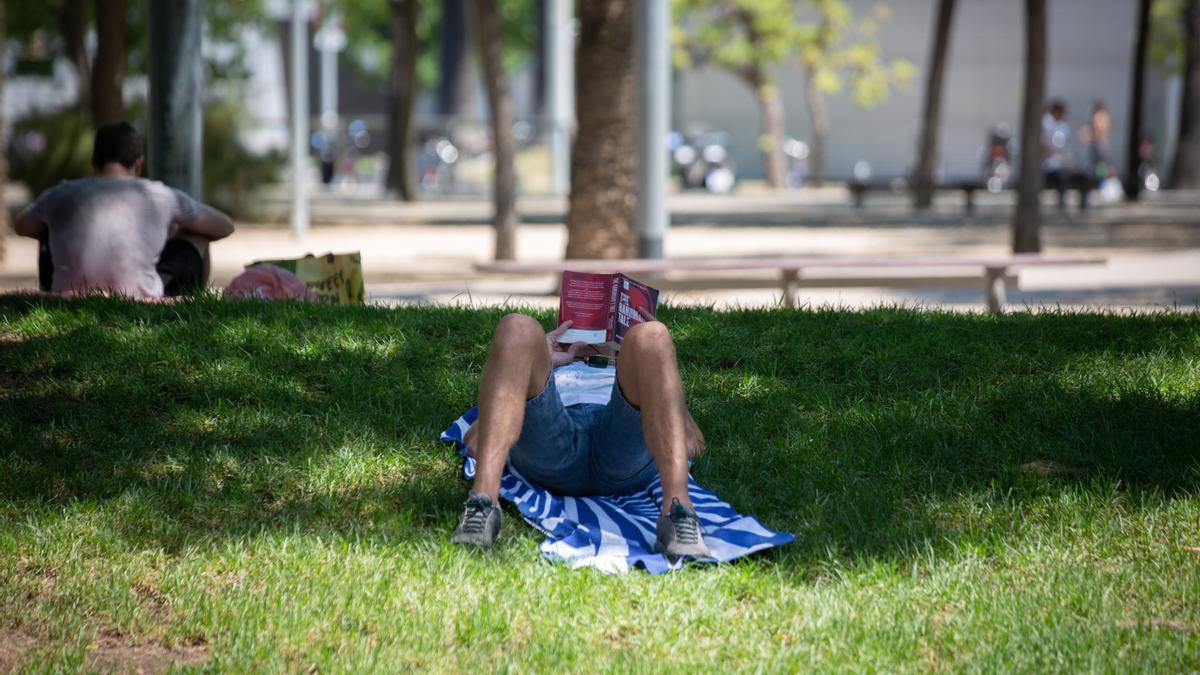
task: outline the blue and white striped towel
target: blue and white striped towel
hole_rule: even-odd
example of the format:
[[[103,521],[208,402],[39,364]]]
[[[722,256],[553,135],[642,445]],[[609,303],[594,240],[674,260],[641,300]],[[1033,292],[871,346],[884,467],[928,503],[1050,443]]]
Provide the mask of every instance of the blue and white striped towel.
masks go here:
[[[654,575],[682,567],[682,559],[673,565],[661,554],[654,552],[655,526],[662,502],[662,490],[657,477],[645,491],[626,496],[598,497],[574,497],[554,495],[544,488],[527,480],[509,465],[502,477],[499,496],[514,503],[526,521],[548,536],[538,547],[545,558],[565,563],[574,568],[589,567],[610,573],[624,572],[640,566]],[[794,540],[793,534],[768,530],[753,517],[741,515],[711,492],[701,487],[689,475],[689,494],[701,522],[703,534],[715,562],[726,562],[765,549],[786,544]],[[441,441],[457,443],[461,454],[465,452],[463,440],[468,429],[476,421],[477,409],[472,408],[441,434]],[[464,478],[474,478],[475,461],[464,456]]]

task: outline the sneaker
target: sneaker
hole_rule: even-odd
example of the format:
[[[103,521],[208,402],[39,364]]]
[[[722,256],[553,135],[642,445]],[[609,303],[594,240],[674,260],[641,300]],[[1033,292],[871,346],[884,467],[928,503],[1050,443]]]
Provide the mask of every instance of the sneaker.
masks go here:
[[[451,538],[452,543],[474,545],[483,548],[488,548],[493,544],[499,533],[501,527],[502,515],[501,507],[494,505],[487,495],[471,493],[465,503],[461,519]]]
[[[712,557],[702,537],[700,523],[695,511],[683,506],[677,499],[673,499],[668,511],[659,516],[656,528],[657,536],[655,550],[666,555],[672,562],[683,556],[702,558]]]

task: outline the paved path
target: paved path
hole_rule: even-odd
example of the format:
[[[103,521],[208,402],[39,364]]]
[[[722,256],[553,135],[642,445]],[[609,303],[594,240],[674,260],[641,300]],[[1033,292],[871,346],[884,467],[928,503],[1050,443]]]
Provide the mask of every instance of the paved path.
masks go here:
[[[297,256],[307,252],[362,251],[369,300],[384,303],[432,302],[554,305],[552,277],[516,278],[479,275],[470,268],[474,262],[488,260],[494,240],[487,222],[490,204],[476,201],[429,202],[400,206],[380,199],[327,194],[313,203],[315,225],[303,242],[295,242],[283,226],[245,225],[231,238],[214,244],[214,285],[223,285],[247,263],[260,258]],[[671,198],[673,228],[664,243],[669,256],[754,255],[839,256],[854,255],[1007,254],[1009,196],[984,195],[974,218],[964,222],[960,203],[949,194],[933,212],[914,217],[903,196],[881,195],[861,211],[847,206],[844,193],[835,189],[744,198],[678,194]],[[1176,194],[1147,203],[1103,207],[1086,214],[1046,209],[1045,251],[1108,256],[1108,266],[1021,271],[1019,291],[1009,293],[1009,304],[1127,307],[1200,307],[1200,235],[1195,196]],[[969,309],[982,308],[981,290],[814,289],[804,291],[800,301],[812,305],[924,304]],[[525,222],[517,233],[519,259],[557,259],[565,247],[565,228],[561,225],[562,199],[531,199],[520,203]],[[32,286],[35,274],[34,243],[10,235],[6,241],[7,257],[0,265],[0,290]],[[670,302],[757,307],[779,302],[778,291],[756,291],[671,293]]]

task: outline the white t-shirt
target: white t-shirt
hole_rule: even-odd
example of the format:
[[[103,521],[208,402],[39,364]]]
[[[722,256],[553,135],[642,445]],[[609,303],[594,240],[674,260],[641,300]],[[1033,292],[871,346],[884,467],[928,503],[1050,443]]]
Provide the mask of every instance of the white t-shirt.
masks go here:
[[[158,259],[167,239],[171,223],[190,224],[200,215],[200,205],[185,193],[158,182],[130,176],[92,176],[62,183],[46,191],[28,207],[27,214],[47,224],[54,269],[52,290],[56,292],[90,289],[104,289],[135,297],[162,297],[163,283],[156,270]]]
[[[561,400],[565,406],[587,403],[606,405],[610,400],[616,375],[616,366],[610,366],[602,368],[588,366],[581,362],[574,363],[554,369],[555,384]]]

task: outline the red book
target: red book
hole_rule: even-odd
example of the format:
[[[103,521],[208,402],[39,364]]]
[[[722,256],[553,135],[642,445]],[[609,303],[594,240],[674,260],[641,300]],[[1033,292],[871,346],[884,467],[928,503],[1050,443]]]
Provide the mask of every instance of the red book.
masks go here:
[[[558,325],[570,319],[572,325],[558,340],[562,343],[584,342],[594,345],[606,345],[618,350],[628,329],[645,321],[637,309],[643,309],[651,316],[655,315],[659,290],[619,273],[599,274],[564,271],[562,279]]]

